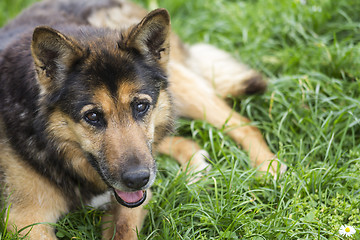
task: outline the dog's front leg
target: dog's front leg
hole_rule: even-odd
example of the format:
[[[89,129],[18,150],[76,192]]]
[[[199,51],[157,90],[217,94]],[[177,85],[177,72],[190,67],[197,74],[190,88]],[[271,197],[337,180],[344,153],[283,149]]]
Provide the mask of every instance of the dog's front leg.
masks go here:
[[[9,186],[4,191],[8,207],[9,222],[8,227],[8,231],[19,231],[23,229],[20,233],[20,235],[28,235],[31,240],[51,240],[56,239],[54,228],[47,223],[55,223],[61,215],[67,212],[68,208],[66,200],[58,188],[47,179],[36,172],[32,169],[24,162],[13,157],[6,162],[2,161],[3,165],[3,169],[6,173],[4,179],[5,186]]]
[[[112,239],[113,240],[137,240],[137,232],[139,232],[142,226],[147,213],[147,209],[146,211],[142,206],[146,205],[151,198],[151,192],[148,188],[147,193],[147,199],[144,204],[138,207],[134,208],[128,208],[121,205],[113,198],[111,208],[109,212],[105,214],[102,220],[103,222],[103,235],[101,239],[106,240]]]
[[[199,180],[204,174],[204,170],[208,172],[211,168],[211,165],[207,161],[210,157],[208,152],[203,149],[193,140],[178,136],[168,136],[163,139],[157,147],[157,152],[168,155],[174,158],[180,163],[183,170],[189,170],[194,172],[195,174],[189,182],[195,182]]]

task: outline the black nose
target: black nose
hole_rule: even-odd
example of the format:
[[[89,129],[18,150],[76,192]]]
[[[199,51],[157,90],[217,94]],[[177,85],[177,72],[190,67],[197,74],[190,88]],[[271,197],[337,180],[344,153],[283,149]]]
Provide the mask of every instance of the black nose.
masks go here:
[[[130,188],[135,190],[139,190],[143,187],[149,182],[150,174],[150,170],[146,167],[132,167],[122,174],[122,179],[125,185]]]

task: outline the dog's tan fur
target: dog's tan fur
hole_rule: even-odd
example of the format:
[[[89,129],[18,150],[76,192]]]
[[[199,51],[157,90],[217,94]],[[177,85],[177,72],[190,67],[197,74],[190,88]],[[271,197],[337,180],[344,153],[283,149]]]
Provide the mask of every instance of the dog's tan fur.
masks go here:
[[[9,215],[9,231],[17,231],[27,226],[23,233],[27,233],[31,229],[30,238],[44,240],[52,239],[56,239],[55,234],[52,227],[47,225],[46,223],[56,222],[62,214],[69,210],[64,198],[54,185],[45,178],[40,176],[25,163],[17,158],[11,147],[6,142],[0,141],[0,147],[2,151],[2,158],[12,159],[12,161],[2,162],[2,166],[7,175],[7,185],[13,187],[9,188],[5,188],[5,192],[9,197],[6,201],[13,203]],[[24,211],[24,209],[33,209],[36,205],[36,211]],[[32,228],[30,224],[36,224]],[[27,192],[31,194],[23,194]]]
[[[59,149],[66,157],[69,166],[99,189],[106,189],[106,186],[97,173],[75,144],[79,144],[88,152],[96,151],[104,145],[107,159],[119,160],[115,156],[125,156],[130,152],[151,165],[151,156],[145,151],[140,150],[147,148],[146,144],[154,145],[157,151],[174,157],[185,169],[188,165],[194,171],[202,170],[208,166],[206,159],[209,155],[194,141],[180,137],[157,137],[156,131],[161,131],[166,119],[170,118],[170,105],[175,104],[179,116],[207,121],[233,138],[249,155],[252,165],[262,171],[268,171],[274,175],[285,170],[278,162],[274,153],[270,151],[260,131],[245,118],[228,106],[225,100],[229,95],[238,96],[243,94],[264,91],[267,84],[260,74],[235,60],[231,55],[210,45],[200,44],[189,46],[184,45],[173,33],[164,43],[164,49],[159,54],[159,64],[164,68],[168,68],[170,79],[170,91],[174,98],[173,103],[166,91],[161,91],[154,113],[144,120],[146,124],[138,125],[131,119],[129,109],[119,107],[127,106],[136,97],[145,99],[149,96],[133,96],[135,86],[128,84],[119,86],[120,96],[116,97],[120,104],[114,104],[113,98],[107,90],[98,88],[92,99],[99,104],[110,121],[108,129],[104,135],[97,134],[89,126],[75,122],[60,111],[56,111],[51,115],[48,131],[59,139]],[[36,172],[19,159],[9,144],[3,139],[0,144],[3,152],[0,157],[0,166],[6,173],[6,184],[12,187],[6,189],[12,204],[9,222],[16,225],[17,229],[38,222],[55,222],[63,214],[70,210],[63,195],[47,179]],[[129,209],[118,204],[112,199],[114,203],[104,218],[103,239],[111,239],[115,233],[115,239],[136,239],[136,229],[139,231],[147,212],[141,207]],[[92,12],[86,19],[92,26],[117,29],[128,27],[141,21],[148,12],[133,3],[120,0],[121,5],[101,8]],[[43,59],[37,59],[39,48],[32,49],[43,93],[48,91],[53,87],[46,72],[42,71]],[[31,239],[56,239],[53,229],[44,224],[34,226],[29,235]],[[59,34],[65,44],[64,49],[73,51],[62,55],[70,61],[82,53],[72,41]],[[130,39],[143,39],[147,36],[137,38],[132,35],[148,33],[131,28],[123,36]],[[110,172],[116,172],[119,162],[110,163]],[[32,214],[23,214],[23,209],[38,209],[42,209]],[[144,43],[133,41],[128,44],[141,45]],[[80,198],[80,191],[74,193],[74,198]],[[81,112],[86,112],[91,106],[85,106]],[[50,33],[44,29],[43,38]],[[8,164],[4,159],[14,159]],[[29,178],[38,183],[30,183]],[[33,194],[24,195],[27,191]]]

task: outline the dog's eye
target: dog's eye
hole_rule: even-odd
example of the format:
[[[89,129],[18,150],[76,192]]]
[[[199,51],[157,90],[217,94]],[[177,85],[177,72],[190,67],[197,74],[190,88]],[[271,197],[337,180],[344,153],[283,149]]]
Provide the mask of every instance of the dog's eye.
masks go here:
[[[149,106],[149,104],[147,103],[139,103],[137,104],[136,105],[136,111],[139,113],[144,113],[148,110]]]
[[[88,123],[95,126],[99,126],[102,125],[103,121],[103,117],[101,113],[94,111],[88,111],[90,112],[86,112],[84,116],[84,120]]]
[[[144,116],[149,109],[150,107],[150,103],[145,101],[141,102],[134,102],[133,104],[133,108],[134,114],[136,118],[140,118]]]

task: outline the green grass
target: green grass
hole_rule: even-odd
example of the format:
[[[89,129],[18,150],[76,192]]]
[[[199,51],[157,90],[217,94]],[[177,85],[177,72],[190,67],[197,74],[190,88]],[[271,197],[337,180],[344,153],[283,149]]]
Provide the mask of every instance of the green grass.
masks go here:
[[[195,184],[187,184],[188,176],[180,172],[177,163],[165,156],[159,157],[159,173],[153,188],[153,199],[149,206],[149,214],[140,235],[144,239],[343,239],[338,233],[340,226],[347,223],[358,229],[353,239],[360,239],[360,34],[360,2],[356,0],[339,1],[329,0],[304,1],[296,0],[199,0],[195,1],[181,0],[158,0],[157,5],[168,9],[172,16],[173,28],[187,43],[208,42],[228,51],[268,77],[271,83],[265,95],[234,99],[234,104],[240,113],[251,119],[262,131],[271,149],[287,162],[288,170],[281,178],[275,180],[269,176],[262,177],[249,167],[248,155],[235,145],[233,141],[222,132],[203,122],[184,120],[179,120],[179,132],[193,138],[211,154],[213,168],[205,179]],[[58,223],[58,236],[62,239],[100,239],[100,212],[85,208],[68,215]],[[32,0],[2,0],[0,4],[0,25]],[[0,222],[0,239],[15,239],[11,233],[4,231],[5,222]],[[143,6],[148,6],[148,2],[142,1]]]

